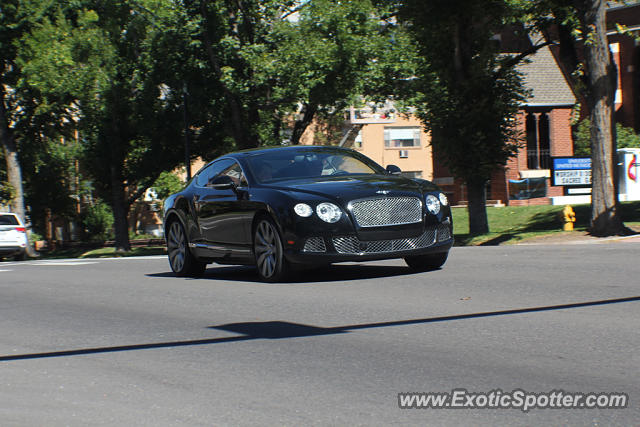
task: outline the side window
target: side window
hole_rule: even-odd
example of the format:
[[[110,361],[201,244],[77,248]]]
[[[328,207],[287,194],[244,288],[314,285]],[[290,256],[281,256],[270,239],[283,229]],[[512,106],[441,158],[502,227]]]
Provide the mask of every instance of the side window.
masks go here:
[[[237,162],[233,162],[233,164],[228,167],[219,174],[222,175],[226,175],[230,177],[238,187],[244,187],[248,185],[245,177],[241,167]]]
[[[236,163],[231,159],[224,159],[215,162],[209,165],[199,173],[196,178],[196,184],[201,187],[203,187],[213,178],[218,175],[223,171],[231,166]]]

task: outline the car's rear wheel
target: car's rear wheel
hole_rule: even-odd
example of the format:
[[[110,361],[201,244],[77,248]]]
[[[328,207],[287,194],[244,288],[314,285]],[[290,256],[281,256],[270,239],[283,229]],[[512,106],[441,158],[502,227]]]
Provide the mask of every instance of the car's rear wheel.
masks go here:
[[[26,253],[24,252],[20,252],[20,253],[14,256],[14,261],[24,261],[26,258]]]
[[[448,251],[443,253],[431,254],[425,255],[409,256],[404,258],[408,266],[412,269],[418,271],[429,271],[437,269],[441,267],[446,262],[448,255]]]
[[[167,246],[169,263],[173,272],[177,275],[183,277],[198,277],[202,275],[206,268],[206,263],[197,260],[191,252],[188,246],[188,240],[183,226],[178,220],[174,220],[170,225],[167,237]]]
[[[259,220],[255,228],[254,235],[254,250],[256,266],[260,277],[263,281],[271,282],[275,282],[283,280],[289,272],[289,267],[284,255],[282,240],[278,231],[274,223],[270,219],[264,218]]]

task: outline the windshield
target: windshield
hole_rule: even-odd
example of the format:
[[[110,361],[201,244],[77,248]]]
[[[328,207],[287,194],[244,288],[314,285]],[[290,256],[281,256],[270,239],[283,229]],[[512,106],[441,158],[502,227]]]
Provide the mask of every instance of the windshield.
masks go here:
[[[364,156],[354,152],[333,149],[305,148],[300,149],[270,150],[253,155],[247,160],[255,178],[261,183],[265,183],[280,180],[290,179],[313,178],[327,176],[332,176],[384,174],[386,172],[379,165]]]

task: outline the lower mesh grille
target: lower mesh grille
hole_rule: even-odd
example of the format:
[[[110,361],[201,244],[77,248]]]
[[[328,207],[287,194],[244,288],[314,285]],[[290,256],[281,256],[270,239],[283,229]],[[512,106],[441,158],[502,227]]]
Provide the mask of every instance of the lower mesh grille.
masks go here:
[[[337,252],[343,254],[371,254],[401,251],[423,248],[429,247],[435,243],[436,239],[436,228],[430,228],[420,236],[412,238],[388,240],[368,241],[360,241],[356,236],[336,237],[333,238],[333,243]]]
[[[437,241],[440,242],[445,241],[451,239],[451,232],[449,226],[448,226],[444,224],[440,224],[438,227],[437,232]]]
[[[303,252],[326,252],[326,248],[324,240],[322,237],[314,237],[307,239],[303,248]]]

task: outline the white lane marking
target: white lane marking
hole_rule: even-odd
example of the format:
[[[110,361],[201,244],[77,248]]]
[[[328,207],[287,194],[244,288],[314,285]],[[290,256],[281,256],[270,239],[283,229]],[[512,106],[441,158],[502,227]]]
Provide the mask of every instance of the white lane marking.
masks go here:
[[[30,265],[43,266],[70,266],[81,265],[96,264],[99,262],[95,261],[71,260],[45,260],[41,261],[36,261]]]
[[[0,272],[10,272],[14,270],[0,269]]]
[[[23,265],[24,266],[39,266],[54,265],[52,266],[62,265],[66,266],[73,265],[79,265],[96,264],[102,261],[134,261],[138,260],[142,261],[149,260],[157,260],[166,259],[168,255],[150,255],[148,256],[118,257],[106,258],[95,258],[77,259],[73,258],[69,259],[56,259],[46,260],[48,259],[41,260],[35,259],[18,262],[6,262],[0,263],[0,267],[11,267]]]

